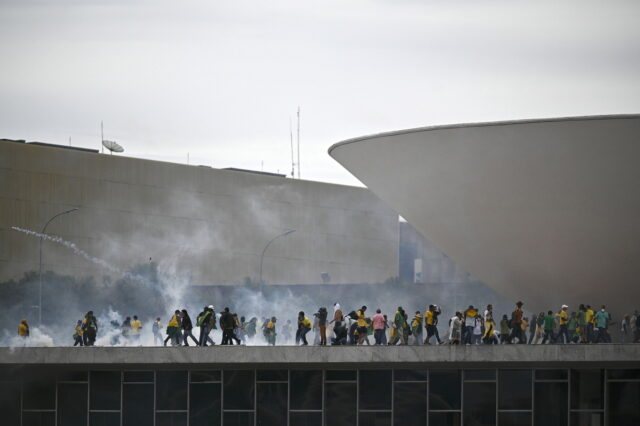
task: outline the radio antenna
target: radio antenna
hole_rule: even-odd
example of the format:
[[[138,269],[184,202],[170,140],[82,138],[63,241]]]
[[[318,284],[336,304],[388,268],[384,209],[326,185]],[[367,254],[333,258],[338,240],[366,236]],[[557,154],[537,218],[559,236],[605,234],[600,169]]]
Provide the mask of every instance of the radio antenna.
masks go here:
[[[290,138],[291,158],[291,168],[292,166],[291,173],[291,177],[295,179],[295,170],[294,153],[293,138],[291,117],[289,117],[290,131]]]
[[[300,172],[301,167],[300,158],[300,108],[298,105],[297,116],[297,153],[298,159],[297,163],[298,171],[298,178],[299,180],[301,175]]]

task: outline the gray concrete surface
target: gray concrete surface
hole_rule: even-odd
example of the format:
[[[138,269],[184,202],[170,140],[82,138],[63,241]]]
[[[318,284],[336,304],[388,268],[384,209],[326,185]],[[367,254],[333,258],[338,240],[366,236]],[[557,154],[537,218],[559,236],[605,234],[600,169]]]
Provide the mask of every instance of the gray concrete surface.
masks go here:
[[[14,226],[40,231],[50,216],[73,207],[80,207],[79,211],[59,217],[48,226],[47,232],[74,243],[81,249],[121,270],[148,263],[150,258],[159,263],[163,272],[187,277],[194,285],[231,285],[244,282],[245,278],[258,279],[261,252],[270,239],[289,228],[297,231],[274,242],[265,254],[263,278],[269,284],[322,284],[321,272],[330,273],[330,284],[382,282],[398,275],[398,215],[367,189],[280,177],[147,160],[12,142],[0,142],[0,281],[20,278],[25,272],[38,270],[38,239],[9,229]],[[94,276],[99,283],[110,271],[75,254],[65,247],[45,240],[43,247],[43,270],[76,276]]]
[[[640,288],[637,284],[640,272],[640,193],[637,189],[640,182],[640,115],[624,115],[531,120],[439,126],[379,134],[344,141],[331,147],[329,154],[397,211],[432,243],[475,277],[512,300],[523,300],[527,311],[559,310],[562,303],[576,311],[580,302],[596,307],[606,303],[616,319],[639,308]]]
[[[640,344],[619,345],[611,344],[596,345],[541,345],[419,346],[363,347],[345,346],[341,347],[245,346],[218,346],[206,348],[190,347],[102,347],[0,348],[0,365],[42,364],[47,365],[139,365],[150,366],[214,364],[234,366],[251,365],[361,365],[377,364],[397,367],[413,364],[477,366],[510,366],[563,365],[567,367],[582,365],[612,366],[640,368]]]

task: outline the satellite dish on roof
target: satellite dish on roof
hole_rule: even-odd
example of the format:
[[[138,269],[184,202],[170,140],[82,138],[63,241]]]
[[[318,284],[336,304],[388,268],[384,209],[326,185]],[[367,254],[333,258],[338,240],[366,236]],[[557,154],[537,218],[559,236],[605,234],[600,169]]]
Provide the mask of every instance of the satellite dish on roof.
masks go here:
[[[115,141],[103,140],[102,142],[103,146],[113,153],[114,152],[120,153],[124,151],[124,148],[116,142]]]

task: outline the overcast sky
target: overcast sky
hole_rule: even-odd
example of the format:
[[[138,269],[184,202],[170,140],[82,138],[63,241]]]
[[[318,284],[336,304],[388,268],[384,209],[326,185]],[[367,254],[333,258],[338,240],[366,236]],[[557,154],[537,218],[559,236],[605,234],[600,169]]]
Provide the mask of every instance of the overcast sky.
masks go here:
[[[355,0],[166,1],[66,0],[48,1],[0,0],[0,137],[68,144],[96,148],[100,146],[100,120],[105,120],[105,138],[116,140],[125,147],[125,155],[185,163],[189,152],[191,164],[258,169],[291,173],[289,119],[294,125],[297,106],[301,107],[302,178],[348,184],[360,183],[326,154],[329,146],[341,140],[372,133],[438,124],[543,117],[640,112],[640,1],[579,1],[575,2]]]

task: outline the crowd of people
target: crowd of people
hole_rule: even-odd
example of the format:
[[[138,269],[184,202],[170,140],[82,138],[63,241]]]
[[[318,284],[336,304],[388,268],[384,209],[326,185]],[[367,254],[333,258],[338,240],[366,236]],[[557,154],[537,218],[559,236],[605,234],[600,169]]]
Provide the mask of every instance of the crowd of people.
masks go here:
[[[276,316],[248,319],[233,312],[227,307],[218,315],[212,305],[205,306],[193,322],[186,309],[176,310],[164,328],[160,316],[151,324],[154,345],[189,346],[189,338],[195,346],[215,345],[211,331],[221,329],[221,345],[261,344],[276,345],[276,341],[285,344],[308,345],[307,334],[314,331],[314,345],[400,345],[463,344],[469,345],[490,344],[548,344],[611,343],[610,328],[616,324],[604,305],[597,311],[589,305],[580,305],[577,311],[569,311],[569,306],[563,305],[556,313],[551,310],[527,316],[523,310],[523,303],[519,301],[510,315],[504,314],[501,318],[495,317],[491,303],[483,310],[470,305],[465,311],[458,311],[446,322],[446,334],[441,338],[439,331],[442,312],[438,305],[429,305],[425,312],[416,311],[412,318],[400,305],[390,319],[378,308],[373,315],[369,315],[367,305],[345,314],[337,301],[333,307],[333,317],[330,318],[326,307],[321,307],[310,317],[300,310],[294,324],[290,319],[280,327]],[[124,318],[124,322],[111,321],[109,327],[117,333],[111,333],[111,344],[140,345],[140,337],[143,326],[138,316]],[[94,346],[98,333],[98,320],[90,310],[75,326],[73,346]],[[633,315],[625,314],[619,324],[621,343],[640,343],[640,313],[636,310]],[[29,327],[26,319],[19,324],[18,335],[26,339],[29,335]],[[195,327],[200,328],[197,339],[193,333]]]

